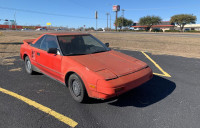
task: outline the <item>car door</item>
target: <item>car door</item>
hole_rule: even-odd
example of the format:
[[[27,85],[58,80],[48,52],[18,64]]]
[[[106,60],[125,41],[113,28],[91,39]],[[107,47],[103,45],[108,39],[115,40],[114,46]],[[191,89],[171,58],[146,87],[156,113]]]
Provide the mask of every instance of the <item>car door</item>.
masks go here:
[[[49,76],[54,78],[58,80],[61,80],[62,75],[61,72],[61,65],[62,57],[59,53],[58,51],[58,54],[52,54],[47,52],[49,48],[57,48],[57,49],[59,48],[58,45],[56,36],[50,35],[46,35],[42,42],[41,43],[40,48],[41,49],[37,50],[36,57],[36,61],[40,67],[40,68],[42,71],[44,73]]]
[[[36,61],[37,56],[37,52],[40,48],[41,42],[44,40],[45,36],[46,35],[42,36],[41,35],[40,39],[37,40],[36,43],[32,44],[31,53],[31,58],[32,62],[31,62],[34,66],[39,67],[39,66]]]

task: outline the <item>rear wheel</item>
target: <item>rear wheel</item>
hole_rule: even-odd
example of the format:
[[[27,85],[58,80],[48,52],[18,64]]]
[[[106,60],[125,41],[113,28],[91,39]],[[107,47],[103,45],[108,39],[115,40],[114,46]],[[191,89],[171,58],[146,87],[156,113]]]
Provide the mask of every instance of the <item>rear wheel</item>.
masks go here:
[[[74,100],[81,103],[84,102],[88,99],[88,96],[86,91],[85,86],[81,79],[78,75],[74,73],[75,74],[70,75],[68,82],[68,84],[69,90]]]
[[[25,59],[25,68],[27,73],[31,75],[32,75],[34,71],[33,71],[31,62],[28,56],[26,56]]]

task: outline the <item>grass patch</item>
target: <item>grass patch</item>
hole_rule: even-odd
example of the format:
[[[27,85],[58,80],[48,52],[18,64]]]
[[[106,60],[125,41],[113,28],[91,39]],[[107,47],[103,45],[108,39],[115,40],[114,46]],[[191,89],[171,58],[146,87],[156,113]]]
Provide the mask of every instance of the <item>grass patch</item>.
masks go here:
[[[146,32],[142,33],[110,33],[104,33],[101,32],[97,33],[90,33],[105,43],[108,42],[110,43],[110,47],[122,49],[141,51],[147,51],[154,54],[165,54],[172,55],[195,58],[200,58],[200,44],[199,42],[200,38],[197,36],[174,36],[158,34],[147,34]],[[42,33],[46,33],[46,31],[44,32],[37,32],[33,31],[29,32],[15,31],[5,31],[3,36],[0,37],[0,64],[5,58],[13,56],[19,56],[20,49],[20,45],[18,44],[14,44],[17,42],[21,42],[25,39],[30,39],[39,37]],[[178,33],[174,33],[174,35],[176,34]],[[180,33],[183,34],[185,33]]]

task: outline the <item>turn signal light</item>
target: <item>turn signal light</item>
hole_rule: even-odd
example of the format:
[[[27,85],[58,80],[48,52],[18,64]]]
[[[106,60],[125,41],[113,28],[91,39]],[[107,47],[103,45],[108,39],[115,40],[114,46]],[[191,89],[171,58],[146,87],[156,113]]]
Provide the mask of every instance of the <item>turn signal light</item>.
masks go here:
[[[88,85],[92,88],[96,88],[96,86],[94,85]]]

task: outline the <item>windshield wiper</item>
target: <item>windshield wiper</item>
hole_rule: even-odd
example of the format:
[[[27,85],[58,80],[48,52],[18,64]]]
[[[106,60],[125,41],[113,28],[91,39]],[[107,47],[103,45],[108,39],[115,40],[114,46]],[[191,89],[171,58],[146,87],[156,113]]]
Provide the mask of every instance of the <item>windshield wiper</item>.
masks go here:
[[[71,54],[67,54],[66,56],[70,56],[81,55],[87,55],[84,53],[69,53]]]
[[[100,51],[96,51],[91,53],[91,54],[103,52],[106,52],[106,50],[102,50]]]

